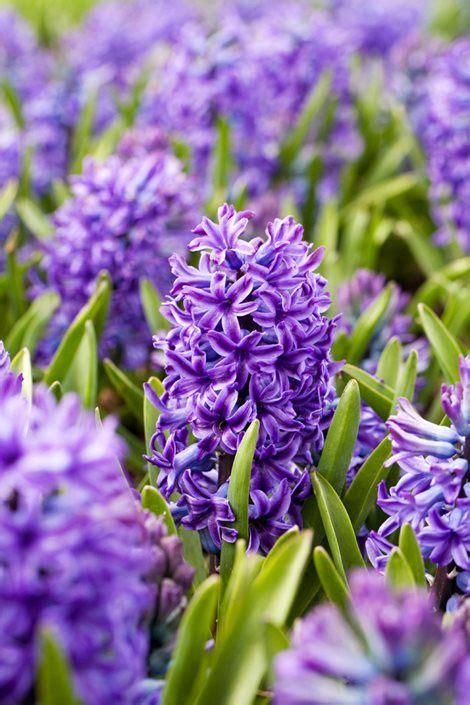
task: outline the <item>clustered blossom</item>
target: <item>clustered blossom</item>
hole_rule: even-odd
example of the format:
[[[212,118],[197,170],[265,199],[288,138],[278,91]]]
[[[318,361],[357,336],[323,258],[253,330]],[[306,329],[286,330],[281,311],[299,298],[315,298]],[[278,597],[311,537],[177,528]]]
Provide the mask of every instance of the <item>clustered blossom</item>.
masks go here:
[[[385,583],[383,577],[376,573],[360,570],[350,576],[351,591],[346,616],[333,604],[323,604],[314,609],[294,630],[293,644],[291,649],[277,656],[274,704],[279,705],[381,705],[389,704],[418,705],[431,702],[435,705],[464,705],[465,697],[454,699],[458,693],[456,679],[463,675],[460,668],[466,652],[464,626],[458,621],[447,632],[443,630],[438,615],[433,612],[426,591],[410,590],[396,591]]]
[[[393,284],[391,299],[386,311],[377,326],[360,363],[361,367],[371,374],[375,374],[380,357],[388,342],[393,338],[397,338],[404,347],[405,356],[414,348],[419,354],[418,368],[420,372],[427,366],[427,344],[424,338],[417,338],[412,332],[412,317],[405,312],[410,298],[397,284]],[[386,286],[386,279],[384,275],[365,269],[359,269],[349,281],[339,287],[337,296],[338,308],[342,313],[340,330],[348,335],[352,333],[361,315],[375,302]],[[361,420],[356,447],[349,474],[349,482],[365,459],[376,447],[386,435],[387,431],[384,421],[369,407],[362,402],[361,409]]]
[[[197,194],[193,180],[183,171],[182,164],[171,152],[163,137],[152,132],[145,138],[127,138],[120,152],[100,163],[90,158],[85,159],[83,174],[71,178],[72,195],[54,215],[55,234],[48,244],[43,264],[47,277],[47,285],[39,284],[37,288],[50,287],[57,291],[62,299],[61,309],[54,320],[48,348],[53,349],[62,334],[93,291],[98,274],[103,270],[109,271],[114,288],[108,322],[102,341],[102,352],[122,359],[124,365],[133,368],[146,363],[149,355],[148,332],[142,312],[139,291],[139,280],[144,277],[151,279],[163,294],[170,288],[170,275],[167,259],[171,252],[183,251],[188,238],[189,226],[197,212]]]
[[[173,326],[165,338],[155,342],[166,353],[166,375],[163,398],[154,400],[161,412],[151,447],[150,461],[159,467],[158,485],[167,499],[176,491],[180,494],[179,515],[184,525],[200,531],[214,550],[222,540],[235,541],[237,531],[226,525],[236,519],[227,500],[226,456],[233,456],[249,423],[257,417],[260,426],[250,498],[250,549],[267,551],[277,537],[293,524],[301,524],[300,508],[311,487],[307,471],[298,468],[312,462],[312,452],[320,451],[333,397],[332,375],[338,367],[330,358],[330,348],[336,321],[325,316],[330,303],[326,280],[315,272],[324,252],[302,241],[303,228],[290,217],[267,224],[266,237],[244,238],[252,212],[239,212],[226,204],[218,210],[218,222],[203,218],[188,249],[201,253],[196,266],[188,265],[178,254],[170,258],[176,283],[161,310]],[[190,445],[188,425],[196,440]]]
[[[387,59],[394,48],[409,37],[417,34],[423,29],[426,18],[426,3],[421,0],[360,0],[330,0],[334,15],[340,25],[348,28],[357,38],[360,51],[366,55],[379,56]]]
[[[210,172],[210,159],[217,136],[218,119],[223,118],[230,125],[231,137],[230,152],[236,166],[237,179],[230,184],[234,194],[248,190],[250,198],[260,196],[281,169],[281,147],[286,135],[295,123],[321,76],[327,71],[331,73],[332,93],[337,102],[329,137],[321,138],[318,120],[313,125],[300,160],[304,168],[316,154],[321,154],[325,163],[321,192],[325,198],[337,182],[341,166],[359,153],[360,143],[352,115],[349,85],[349,63],[355,47],[346,29],[338,29],[325,13],[312,11],[310,3],[276,3],[276,12],[265,2],[245,13],[242,2],[224,8],[212,32],[201,23],[185,27],[168,59],[150,84],[144,98],[141,119],[146,124],[159,124],[190,146],[195,167],[200,172]],[[306,185],[300,177],[295,184],[300,200],[305,197]]]
[[[0,400],[2,423],[0,446],[0,696],[0,703],[21,702],[31,694],[37,669],[38,645],[42,628],[51,631],[70,662],[77,693],[86,705],[104,705],[110,702],[128,703],[128,693],[140,692],[146,672],[149,647],[149,628],[164,624],[180,608],[194,572],[183,561],[178,537],[167,536],[163,521],[141,509],[118,466],[124,450],[110,419],[98,427],[92,414],[84,413],[75,395],[66,395],[59,404],[46,389],[37,388],[30,411],[21,391],[21,380],[9,368],[9,358],[0,343]]]
[[[389,463],[397,462],[401,470],[401,476],[396,485],[388,489],[384,482],[379,487],[378,504],[389,517],[376,533],[372,532],[367,543],[369,556],[376,566],[382,567],[387,560],[392,545],[387,538],[404,523],[409,523],[414,529],[425,557],[440,567],[457,570],[456,584],[464,593],[470,593],[470,493],[469,470],[470,434],[470,356],[460,357],[460,381],[453,385],[443,385],[441,398],[443,410],[450,422],[450,426],[436,424],[423,419],[406,399],[400,398],[397,414],[391,417],[387,423],[392,443],[393,454]]]
[[[433,214],[437,226],[436,243],[443,245],[456,241],[465,253],[470,253],[470,218],[467,206],[470,194],[470,42],[467,37],[456,41],[447,49],[440,52],[429,60],[427,77],[421,87],[424,94],[423,98],[411,113],[418,135],[422,140],[426,154]]]

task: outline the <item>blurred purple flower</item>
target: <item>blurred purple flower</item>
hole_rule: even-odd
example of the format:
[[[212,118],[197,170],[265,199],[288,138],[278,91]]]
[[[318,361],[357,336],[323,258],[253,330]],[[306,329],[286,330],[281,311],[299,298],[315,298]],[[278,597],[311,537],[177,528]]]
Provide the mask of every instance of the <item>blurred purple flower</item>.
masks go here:
[[[346,616],[333,604],[324,604],[315,608],[295,629],[292,648],[277,657],[275,668],[277,678],[274,687],[276,705],[338,705],[366,703],[370,705],[418,705],[425,702],[442,705],[452,702],[456,687],[455,679],[465,655],[465,636],[460,623],[446,633],[441,627],[439,618],[432,610],[426,592],[417,590],[395,591],[385,584],[383,577],[376,573],[360,570],[350,576],[351,592]]]

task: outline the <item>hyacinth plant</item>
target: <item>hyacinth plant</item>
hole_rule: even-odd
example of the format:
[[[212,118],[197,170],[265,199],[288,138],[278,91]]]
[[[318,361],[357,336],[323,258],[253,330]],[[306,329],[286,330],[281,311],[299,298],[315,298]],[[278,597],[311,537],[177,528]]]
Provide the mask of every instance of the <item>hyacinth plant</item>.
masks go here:
[[[98,3],[83,23],[66,27],[65,10],[76,18],[93,0],[16,1],[32,21],[30,27],[12,11],[0,15],[0,335],[13,360],[0,348],[0,525],[0,704],[93,705],[114,701],[134,705],[238,705],[340,703],[463,705],[468,697],[468,387],[469,265],[466,253],[466,49],[456,4],[446,0],[437,17],[420,2],[330,2],[312,12],[312,2],[225,1],[213,4],[143,0]]]

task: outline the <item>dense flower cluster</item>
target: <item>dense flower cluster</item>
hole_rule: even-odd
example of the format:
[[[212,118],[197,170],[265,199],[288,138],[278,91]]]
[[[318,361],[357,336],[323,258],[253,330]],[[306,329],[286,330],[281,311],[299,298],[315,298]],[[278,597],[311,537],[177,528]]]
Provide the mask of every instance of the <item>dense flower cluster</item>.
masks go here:
[[[72,195],[55,214],[55,235],[48,243],[44,263],[48,286],[54,288],[62,298],[61,310],[54,322],[48,348],[54,347],[64,330],[90,295],[100,270],[109,271],[114,288],[108,325],[104,333],[102,351],[120,357],[126,366],[134,368],[146,362],[149,355],[148,334],[142,312],[139,293],[139,279],[149,277],[164,294],[169,288],[171,278],[166,258],[172,252],[183,251],[188,238],[189,225],[197,212],[197,196],[193,180],[183,170],[181,163],[171,152],[161,135],[153,132],[145,137],[127,138],[121,152],[100,163],[88,158],[85,163],[83,174],[72,178]]]
[[[130,490],[118,464],[123,448],[110,419],[97,428],[93,415],[82,412],[78,398],[68,394],[58,405],[46,389],[37,389],[31,410],[21,392],[21,380],[9,370],[9,358],[0,343],[0,400],[2,423],[0,446],[0,661],[0,703],[20,702],[32,690],[37,666],[37,648],[42,628],[51,631],[70,661],[77,692],[87,705],[128,702],[128,694],[141,689],[140,681],[145,676],[149,639],[149,625],[164,624],[180,606],[192,579],[193,570],[183,563],[179,539],[167,535],[162,521],[142,510]]]
[[[195,168],[206,171],[217,135],[217,121],[220,116],[229,123],[231,131],[231,156],[236,164],[237,182],[231,186],[239,192],[246,188],[252,197],[263,192],[272,178],[281,168],[281,147],[286,135],[295,123],[321,76],[327,71],[331,73],[332,91],[337,101],[330,137],[319,139],[320,126],[316,120],[302,157],[304,167],[320,151],[325,161],[323,192],[331,188],[344,161],[358,154],[360,143],[353,122],[349,89],[349,63],[354,47],[346,30],[338,29],[325,14],[313,12],[309,3],[278,3],[274,13],[268,4],[262,3],[250,12],[236,3],[231,9],[225,9],[212,33],[201,24],[187,26],[160,72],[156,74],[148,89],[141,118],[146,123],[162,125],[192,147]],[[299,182],[296,187],[301,193],[305,185]]]
[[[423,28],[426,17],[426,4],[421,0],[369,0],[332,0],[332,6],[335,17],[341,26],[345,26],[357,36],[359,47],[364,54],[376,55],[386,58],[394,47],[409,36],[417,33]]]
[[[457,623],[447,633],[443,631],[437,615],[432,612],[427,594],[418,590],[393,591],[378,574],[361,570],[350,575],[351,592],[346,616],[332,604],[319,606],[299,624],[294,634],[293,647],[279,656],[276,663],[275,704],[280,705],[339,705],[352,704],[383,705],[387,704],[418,705],[428,702],[437,705],[463,704],[466,700],[454,700],[456,675],[460,672],[459,666],[465,654],[465,636],[461,624]]]
[[[314,271],[322,259],[322,249],[314,250],[302,240],[303,228],[290,217],[267,224],[266,238],[243,239],[252,212],[238,212],[226,204],[218,210],[218,222],[203,218],[188,249],[201,252],[198,266],[190,266],[176,254],[170,259],[175,280],[171,295],[161,309],[173,326],[166,338],[155,340],[166,356],[165,394],[155,401],[162,410],[151,446],[150,460],[160,468],[159,487],[167,498],[176,490],[182,495],[179,503],[184,525],[209,533],[212,544],[219,547],[221,538],[234,541],[236,533],[225,524],[235,518],[226,497],[228,474],[224,468],[227,456],[234,456],[244,430],[255,417],[261,422],[251,486],[250,522],[251,548],[266,550],[280,533],[294,523],[300,523],[300,505],[309,490],[309,475],[295,465],[312,463],[312,451],[320,451],[323,441],[322,430],[328,422],[333,394],[332,374],[338,366],[330,358],[330,347],[336,321],[324,315],[330,303],[326,280]],[[188,422],[197,442],[188,446]],[[219,452],[217,473],[212,455]]]
[[[392,442],[393,454],[389,462],[396,462],[400,466],[401,476],[397,484],[388,489],[384,482],[379,487],[378,504],[389,517],[377,533],[373,532],[367,542],[369,557],[379,568],[386,562],[391,545],[386,538],[404,523],[409,523],[415,531],[424,554],[431,561],[439,566],[458,568],[457,585],[464,592],[470,593],[470,503],[469,488],[470,416],[470,356],[460,358],[461,380],[454,385],[442,385],[442,407],[450,422],[450,426],[434,424],[421,417],[407,399],[399,399],[398,413],[387,422]]]
[[[436,242],[440,244],[447,244],[456,240],[465,253],[470,253],[470,217],[466,206],[470,196],[470,107],[470,39],[462,38],[430,60],[427,76],[424,86],[424,99],[415,107],[414,118],[417,132],[423,142],[428,164],[428,172],[431,184],[430,194],[433,205],[433,214],[437,225]]]

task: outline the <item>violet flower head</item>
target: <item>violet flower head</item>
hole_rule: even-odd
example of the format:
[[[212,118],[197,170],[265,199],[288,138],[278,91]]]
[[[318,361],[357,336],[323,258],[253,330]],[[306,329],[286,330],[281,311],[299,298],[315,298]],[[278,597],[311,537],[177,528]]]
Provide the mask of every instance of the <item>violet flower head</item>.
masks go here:
[[[324,604],[316,607],[296,628],[291,649],[280,654],[276,659],[275,705],[338,705],[366,703],[370,705],[420,705],[427,702],[437,705],[450,705],[455,702],[455,679],[466,650],[464,633],[461,627],[444,631],[437,614],[432,611],[426,591],[417,590],[396,591],[385,583],[382,575],[364,570],[355,570],[350,577],[351,592],[346,616],[333,604]]]
[[[470,569],[470,494],[469,471],[470,434],[469,413],[470,383],[470,356],[460,356],[460,381],[453,385],[442,385],[442,406],[450,421],[450,426],[434,424],[421,417],[407,399],[400,399],[397,414],[391,417],[387,423],[392,443],[393,454],[388,463],[397,462],[401,470],[401,476],[396,485],[388,489],[384,482],[379,488],[378,504],[389,517],[376,534],[372,533],[368,541],[368,554],[376,565],[377,553],[377,544],[406,522],[413,526],[425,557],[439,566],[454,569],[459,573],[467,574]],[[468,583],[463,576],[456,583],[468,590]]]
[[[229,526],[234,517],[226,497],[230,469],[223,466],[236,452],[244,432],[251,421],[258,417],[260,427],[251,487],[250,524],[251,547],[266,550],[276,537],[300,518],[297,508],[309,491],[308,473],[298,468],[312,462],[312,453],[322,450],[324,428],[328,425],[334,391],[331,377],[339,366],[330,359],[330,348],[336,321],[325,316],[330,303],[326,280],[315,271],[324,253],[302,241],[303,228],[290,217],[267,224],[265,238],[245,236],[252,212],[236,212],[232,205],[220,207],[216,223],[206,218],[195,228],[190,250],[200,252],[198,265],[190,266],[177,254],[170,258],[175,283],[161,310],[173,326],[167,336],[154,342],[165,353],[167,374],[162,399],[153,398],[161,412],[148,459],[160,468],[158,483],[166,498],[176,491],[182,495],[178,506],[188,512],[182,521],[186,526],[208,532],[216,550],[222,538],[235,541],[236,535]],[[197,442],[188,447],[188,424]]]
[[[411,117],[418,135],[422,141],[426,155],[433,215],[437,226],[435,238],[437,244],[446,245],[455,241],[466,254],[470,253],[470,217],[467,206],[470,195],[470,174],[469,170],[470,140],[470,40],[463,37],[429,59],[427,77],[420,82],[420,99],[411,111]]]
[[[360,50],[363,54],[388,58],[392,49],[411,35],[419,33],[424,27],[426,16],[426,3],[422,0],[383,0],[379,2],[372,0],[332,0],[333,14],[340,26],[347,27],[357,38]]]
[[[105,705],[110,699],[123,705],[153,667],[152,660],[168,626],[181,609],[194,572],[184,563],[180,539],[168,535],[162,520],[144,511],[136,500],[119,466],[124,449],[111,418],[98,427],[92,414],[84,412],[77,397],[67,394],[59,404],[45,388],[36,388],[31,409],[19,386],[8,397],[0,393],[2,428],[0,443],[0,648],[0,703],[21,702],[32,692],[38,667],[38,646],[42,628],[50,630],[69,660],[77,694],[86,704]],[[8,372],[6,355],[0,347],[0,388]]]
[[[182,165],[171,153],[166,144],[144,154],[140,143],[135,157],[126,142],[126,156],[114,155],[101,164],[89,157],[85,162],[83,174],[71,178],[72,195],[55,214],[55,235],[48,245],[44,261],[48,287],[57,291],[62,299],[62,307],[54,320],[47,347],[43,352],[45,356],[53,350],[64,330],[92,293],[99,272],[107,269],[112,279],[114,290],[101,350],[105,354],[120,358],[127,367],[134,368],[147,362],[149,355],[147,327],[142,312],[139,293],[139,279],[149,277],[164,295],[171,285],[167,257],[172,252],[183,252],[188,239],[189,224],[195,216],[198,198],[194,182],[183,170]]]

